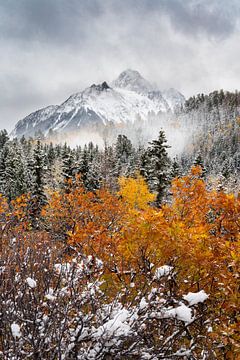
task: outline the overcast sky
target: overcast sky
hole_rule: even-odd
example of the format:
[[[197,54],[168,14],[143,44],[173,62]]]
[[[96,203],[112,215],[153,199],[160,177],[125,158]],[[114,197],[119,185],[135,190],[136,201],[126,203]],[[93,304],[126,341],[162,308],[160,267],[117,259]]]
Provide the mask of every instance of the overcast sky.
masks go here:
[[[48,105],[61,103],[71,94],[91,85],[105,80],[110,81],[117,77],[121,71],[130,68],[137,70],[146,78],[158,84],[160,89],[174,86],[186,96],[222,88],[228,90],[240,89],[240,33],[239,29],[240,1],[236,0],[88,0],[0,0],[0,127],[10,130],[18,120],[35,110]]]

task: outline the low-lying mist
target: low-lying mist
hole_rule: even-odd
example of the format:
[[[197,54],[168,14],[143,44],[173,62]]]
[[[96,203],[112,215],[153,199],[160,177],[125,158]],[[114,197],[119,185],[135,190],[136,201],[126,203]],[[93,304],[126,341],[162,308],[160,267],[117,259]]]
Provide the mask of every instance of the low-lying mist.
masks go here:
[[[146,147],[152,140],[157,138],[160,130],[164,131],[167,139],[167,143],[170,147],[168,151],[170,157],[174,157],[177,155],[181,154],[186,146],[191,143],[193,132],[193,128],[182,119],[178,118],[172,114],[168,113],[169,114],[159,114],[157,115],[149,114],[148,121],[144,121],[139,118],[134,123],[130,122],[127,123],[102,125],[98,127],[85,127],[77,131],[59,134],[56,134],[49,139],[54,143],[66,143],[73,148],[77,146],[83,146],[91,141],[101,149],[106,145],[111,145],[116,141],[118,134],[126,135],[131,141],[135,147]]]

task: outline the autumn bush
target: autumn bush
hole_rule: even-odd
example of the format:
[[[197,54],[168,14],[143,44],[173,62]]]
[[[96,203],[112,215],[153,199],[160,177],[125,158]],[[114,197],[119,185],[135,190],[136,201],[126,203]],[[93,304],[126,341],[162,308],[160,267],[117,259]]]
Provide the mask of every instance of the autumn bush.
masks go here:
[[[100,259],[75,252],[74,257],[66,261],[63,252],[57,248],[53,249],[48,241],[40,244],[37,248],[31,248],[30,242],[23,239],[15,239],[2,254],[2,266],[0,270],[0,359],[7,359],[80,359],[92,360],[117,359],[147,359],[157,357],[161,359],[186,358],[190,356],[200,359],[210,358],[214,359],[223,352],[218,347],[219,343],[210,339],[208,335],[212,324],[207,312],[207,295],[203,291],[196,294],[181,295],[171,289],[176,276],[175,269],[167,266],[158,269],[157,276],[150,282],[145,278],[146,287],[144,291],[138,290],[133,302],[127,288],[122,288],[114,297],[106,290],[107,282],[104,278],[104,264]]]
[[[102,281],[101,289],[109,302],[121,299],[121,304],[139,306],[139,296],[146,298],[155,287],[159,293],[158,302],[163,298],[174,299],[171,304],[174,308],[184,294],[204,292],[208,294],[207,307],[200,303],[200,315],[198,326],[202,325],[204,334],[195,329],[188,334],[188,329],[183,328],[190,340],[196,336],[208,338],[208,342],[194,355],[204,359],[237,359],[239,355],[239,343],[240,339],[239,328],[239,266],[240,262],[239,227],[240,199],[220,191],[209,190],[201,175],[201,167],[194,167],[188,175],[173,180],[171,190],[171,201],[158,208],[153,207],[155,195],[150,192],[143,178],[137,173],[135,177],[119,178],[119,192],[113,193],[104,187],[91,193],[85,189],[80,178],[66,188],[49,194],[48,204],[41,210],[41,225],[38,230],[31,228],[30,210],[27,194],[8,205],[3,197],[0,198],[0,215],[4,248],[11,248],[11,242],[14,237],[21,243],[18,253],[25,253],[26,248],[41,252],[41,246],[46,245],[53,257],[60,256],[63,262],[71,262],[77,256],[91,257],[94,267],[96,262],[102,263],[98,281]],[[158,283],[156,275],[159,268],[164,266],[174,270],[170,277],[166,274],[167,286]],[[211,347],[216,349],[204,357],[203,352]],[[4,229],[6,222],[10,227]],[[161,336],[157,332],[154,337]]]
[[[142,271],[148,272],[149,276],[156,266],[167,264],[175,267],[178,272],[178,279],[181,283],[181,292],[204,290],[211,295],[211,311],[216,320],[214,330],[222,336],[223,342],[233,346],[237,352],[239,341],[239,284],[239,227],[240,201],[231,194],[225,194],[224,192],[208,191],[205,183],[201,177],[201,167],[194,167],[190,174],[184,177],[175,179],[172,184],[172,202],[168,205],[163,205],[160,211],[149,206],[144,210],[136,211],[136,207],[132,204],[125,216],[125,225],[123,233],[123,240],[120,244],[120,250],[124,256],[128,269],[136,267]]]

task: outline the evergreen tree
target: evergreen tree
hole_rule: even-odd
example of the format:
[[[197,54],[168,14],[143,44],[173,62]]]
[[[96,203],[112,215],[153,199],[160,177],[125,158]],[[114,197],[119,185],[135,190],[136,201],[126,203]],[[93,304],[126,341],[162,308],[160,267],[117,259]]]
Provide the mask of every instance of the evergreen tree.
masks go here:
[[[170,181],[169,176],[169,172],[170,160],[167,153],[167,149],[171,146],[166,145],[167,142],[164,131],[160,131],[159,134],[158,139],[153,141],[149,143],[151,145],[148,149],[148,154],[150,161],[150,166],[148,166],[147,176],[148,176],[147,180],[151,189],[156,192],[157,196],[156,197],[156,205],[159,206],[161,205],[167,187]]]
[[[81,179],[85,187],[86,186],[87,186],[88,175],[89,169],[89,162],[87,146],[85,144],[82,154],[78,168],[77,172],[80,176],[81,174]]]
[[[181,176],[181,174],[179,162],[177,158],[175,157],[172,162],[170,172],[170,178],[173,179],[177,177]]]
[[[118,135],[116,143],[114,147],[115,165],[115,176],[118,177],[123,175],[126,176],[130,175],[133,169],[132,168],[133,161],[134,155],[133,147],[131,142],[127,137],[126,135]]]
[[[148,149],[143,151],[140,157],[140,175],[144,177],[148,180],[150,177],[150,170],[151,160],[149,155],[149,151]]]
[[[6,188],[7,184],[6,173],[6,168],[7,166],[6,161],[8,157],[9,149],[9,148],[8,144],[5,143],[0,153],[0,193],[1,193],[6,196],[7,189]]]
[[[44,156],[40,140],[37,140],[37,143],[34,149],[33,156],[33,180],[32,201],[32,216],[33,224],[34,226],[38,226],[38,219],[40,215],[43,206],[46,204],[47,200],[44,190],[44,183],[45,185],[44,176]]]
[[[85,186],[88,191],[94,191],[100,188],[100,184],[102,180],[101,175],[100,166],[101,158],[99,152],[98,146],[94,146],[91,142],[88,145],[88,169],[86,178],[85,182]]]
[[[5,130],[1,130],[0,133],[0,151],[9,140],[9,139],[7,131],[4,129]]]
[[[121,160],[122,163],[126,163],[127,162],[129,157],[131,156],[133,147],[131,142],[127,137],[126,135],[118,135],[117,140],[115,146],[115,151],[117,158]]]
[[[26,169],[24,165],[24,156],[21,148],[16,140],[5,144],[2,150],[0,158],[0,191],[7,197],[9,201],[27,192]]]
[[[55,151],[52,141],[48,147],[47,146],[46,152],[46,156],[49,168],[50,167],[52,167],[54,163],[55,159]]]
[[[199,152],[195,159],[193,163],[194,166],[200,166],[202,169],[202,173],[201,177],[204,178],[206,174],[206,171],[202,157],[200,152]]]
[[[96,168],[97,163],[93,162],[89,165],[89,167],[84,183],[85,188],[89,191],[95,192],[94,191],[100,188],[101,176],[100,178],[99,173],[97,170],[97,166]]]
[[[73,154],[71,150],[67,145],[66,143],[65,143],[62,154],[62,171],[63,183],[63,187],[67,189],[69,185],[69,181],[74,179],[75,174],[76,166],[74,159]]]
[[[101,181],[102,179],[103,186],[107,186],[111,189],[113,190],[117,188],[117,184],[115,172],[115,168],[116,164],[113,147],[112,146],[108,146],[106,142],[105,143],[104,149],[103,151],[99,158],[99,170]]]

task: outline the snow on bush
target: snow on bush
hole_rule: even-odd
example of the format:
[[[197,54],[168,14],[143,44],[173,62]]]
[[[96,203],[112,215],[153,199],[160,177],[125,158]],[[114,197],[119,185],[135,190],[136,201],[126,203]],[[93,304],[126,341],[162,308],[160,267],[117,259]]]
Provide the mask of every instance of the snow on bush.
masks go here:
[[[54,301],[56,298],[56,296],[54,296],[54,290],[51,288],[49,288],[49,291],[45,294],[45,298],[50,301]]]
[[[146,278],[144,289],[138,280],[134,279],[135,287],[131,286],[132,282],[122,283],[116,292],[112,294],[101,260],[79,254],[73,259],[66,262],[60,258],[52,259],[51,253],[47,251],[34,254],[22,254],[21,262],[14,252],[10,257],[8,253],[1,263],[5,270],[1,274],[0,290],[1,310],[1,320],[0,331],[2,338],[0,345],[0,353],[3,359],[19,359],[32,358],[36,353],[39,359],[48,359],[50,353],[52,358],[93,360],[110,358],[115,359],[145,359],[184,358],[188,357],[202,359],[201,354],[208,352],[208,330],[211,325],[208,321],[203,322],[204,314],[200,314],[201,308],[190,306],[204,300],[207,296],[204,292],[190,293],[182,298],[173,292],[172,286],[173,280],[173,267],[165,266],[157,269],[157,280],[152,273],[152,281]],[[184,305],[183,300],[189,301],[189,306]],[[25,277],[30,271],[33,277]],[[35,290],[28,292],[28,287]]]
[[[26,279],[26,282],[30,288],[35,288],[37,285],[36,281],[33,279],[29,277]]]
[[[181,304],[175,308],[171,309],[166,311],[165,316],[166,317],[175,317],[180,320],[185,322],[186,323],[190,323],[193,319],[192,314],[192,310],[184,304]]]
[[[156,269],[155,274],[155,278],[159,280],[160,278],[164,276],[168,276],[171,272],[173,269],[173,267],[172,266],[164,265]]]
[[[12,335],[14,338],[20,338],[21,336],[20,326],[16,323],[12,323],[11,325],[11,329]]]
[[[190,291],[187,295],[183,295],[183,299],[187,301],[188,302],[190,306],[195,305],[199,303],[201,303],[205,301],[205,300],[210,296],[206,294],[204,290],[202,290],[200,291],[195,293],[191,292]]]
[[[131,315],[129,311],[127,309],[123,308],[124,309],[118,309],[114,311],[116,312],[112,314],[112,319],[109,320],[103,325],[98,328],[95,334],[96,337],[103,337],[101,336],[111,337],[113,336],[118,337],[122,335],[127,337],[131,330],[131,325],[130,327],[131,319]]]

